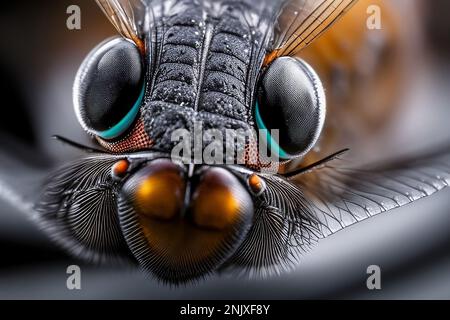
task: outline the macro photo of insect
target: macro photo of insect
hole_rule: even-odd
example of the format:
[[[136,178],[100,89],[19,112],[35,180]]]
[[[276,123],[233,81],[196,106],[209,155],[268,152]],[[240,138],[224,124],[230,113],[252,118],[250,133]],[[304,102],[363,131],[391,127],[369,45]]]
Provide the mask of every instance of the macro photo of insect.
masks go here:
[[[450,159],[450,6],[448,1],[402,0],[44,0],[8,2],[1,11],[0,71],[3,114],[0,129],[0,299],[438,299],[450,299]]]

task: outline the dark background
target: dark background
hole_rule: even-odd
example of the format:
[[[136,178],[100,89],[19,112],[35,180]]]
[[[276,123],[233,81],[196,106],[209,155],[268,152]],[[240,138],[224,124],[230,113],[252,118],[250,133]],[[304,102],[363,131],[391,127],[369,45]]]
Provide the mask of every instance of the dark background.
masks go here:
[[[450,298],[450,189],[407,207],[384,214],[355,225],[320,242],[301,262],[293,272],[266,279],[237,279],[223,275],[198,284],[179,288],[170,288],[144,277],[137,271],[114,267],[85,265],[61,252],[37,229],[27,216],[0,199],[0,298],[9,299],[85,298],[104,299],[191,298],[219,298],[228,299],[251,298],[361,298],[365,299]],[[87,142],[87,138],[77,123],[73,111],[71,93],[74,76],[83,58],[99,42],[115,33],[93,1],[41,1],[4,2],[0,15],[0,90],[2,115],[0,121],[2,166],[9,161],[21,168],[13,159],[21,145],[21,154],[32,164],[41,166],[58,163],[76,156],[75,152],[51,140],[50,135],[61,134],[74,140]],[[409,9],[414,2],[414,16],[405,16],[405,20],[414,20],[415,27],[409,35],[417,45],[408,70],[408,90],[399,104],[404,109],[380,135],[381,143],[373,148],[374,155],[413,151],[450,141],[450,91],[450,49],[449,0],[422,1],[391,0]],[[82,291],[69,291],[66,287],[66,267],[76,263],[82,268]],[[82,9],[82,30],[69,32],[66,27],[66,7],[77,3]],[[382,268],[382,291],[369,291],[366,287],[366,268],[374,263]]]

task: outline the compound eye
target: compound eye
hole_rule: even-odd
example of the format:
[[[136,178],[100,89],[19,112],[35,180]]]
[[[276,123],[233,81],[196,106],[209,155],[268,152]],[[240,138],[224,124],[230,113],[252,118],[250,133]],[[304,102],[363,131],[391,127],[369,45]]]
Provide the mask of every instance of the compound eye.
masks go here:
[[[93,50],[84,61],[79,70],[74,85],[74,103],[78,120],[85,130],[104,139],[113,139],[119,137],[130,128],[139,112],[144,94],[144,75],[141,55],[135,44],[122,38],[117,38],[103,43]]]
[[[143,269],[163,280],[178,283],[200,278],[216,270],[234,253],[244,241],[253,221],[254,207],[252,198],[242,182],[226,169],[217,167],[206,168],[189,179],[186,171],[167,159],[153,161],[133,175],[124,185],[118,203],[122,231],[131,251]]]
[[[267,129],[267,146],[282,159],[289,159],[306,154],[316,143],[320,135],[323,125],[326,111],[324,90],[318,76],[310,66],[301,60],[289,57],[282,57],[274,61],[263,77],[258,102],[255,109],[255,118],[259,129]],[[270,134],[271,130],[278,130],[279,136],[277,140]]]
[[[202,177],[193,195],[191,205],[192,213],[192,219],[197,227],[215,230],[226,230],[232,228],[241,228],[240,224],[244,225],[248,224],[248,220],[253,214],[253,203],[250,196],[243,186],[233,175],[223,168],[210,168]]]
[[[181,168],[168,159],[155,160],[149,165],[137,173],[130,181],[127,185],[133,185],[133,190],[134,206],[139,215],[147,219],[168,220],[175,219],[180,213],[183,207],[186,185]]]

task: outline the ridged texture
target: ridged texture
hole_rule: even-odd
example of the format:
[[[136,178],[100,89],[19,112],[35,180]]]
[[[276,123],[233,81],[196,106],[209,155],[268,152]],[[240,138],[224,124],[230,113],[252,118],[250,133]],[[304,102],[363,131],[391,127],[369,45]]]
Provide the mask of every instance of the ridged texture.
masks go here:
[[[299,187],[278,176],[272,175],[262,175],[266,185],[266,191],[260,196],[255,198],[255,218],[251,229],[242,245],[224,266],[223,270],[232,270],[253,276],[266,276],[292,267],[297,263],[301,254],[309,249],[321,236],[319,221],[315,218],[313,208]]]
[[[432,153],[407,158],[381,166],[368,167],[357,169],[345,165],[345,161],[334,161],[316,170],[295,177],[292,182],[304,190],[305,194],[311,204],[315,216],[320,223],[320,230],[324,237],[336,232],[348,226],[376,215],[411,203],[420,199],[431,195],[450,185],[450,148],[446,147]]]
[[[345,167],[344,160],[334,157],[289,179],[274,175],[262,175],[268,189],[259,197],[255,199],[255,221],[245,241],[232,258],[224,265],[224,269],[255,275],[268,275],[295,266],[303,252],[307,252],[315,242],[349,226],[378,214],[398,208],[438,192],[450,184],[450,148],[446,147],[432,153],[411,157],[382,166],[358,169]]]
[[[448,148],[424,157],[414,157],[387,167],[364,170],[345,169],[332,163],[312,168],[289,180],[276,175],[260,175],[268,188],[261,195],[254,197],[254,220],[245,240],[236,251],[229,246],[220,247],[218,259],[208,261],[196,268],[165,269],[157,255],[153,255],[143,236],[137,217],[127,198],[116,199],[123,185],[110,177],[110,168],[120,157],[100,156],[79,160],[60,169],[49,179],[37,208],[39,220],[53,238],[70,252],[90,260],[103,261],[108,258],[127,257],[129,245],[142,267],[165,281],[181,282],[193,276],[201,277],[229,258],[223,266],[265,275],[290,266],[317,240],[373,215],[402,206],[439,191],[450,183],[450,152]],[[253,97],[268,41],[267,36],[272,20],[268,19],[274,11],[264,13],[254,1],[230,2],[164,1],[155,0],[150,3],[152,16],[147,66],[149,71],[147,75],[148,85],[143,109],[141,113],[148,136],[155,140],[157,150],[171,151],[170,134],[178,128],[192,129],[194,121],[200,120],[206,128],[248,128],[254,125],[252,117]],[[224,106],[215,110],[217,99],[224,99]],[[225,106],[231,100],[237,107],[230,109]],[[251,34],[251,41],[246,43],[245,36]],[[243,182],[247,178],[240,167]],[[291,43],[297,47],[295,38]],[[302,4],[308,1],[293,1]],[[236,8],[230,12],[227,7]]]
[[[54,173],[48,180],[42,193],[41,198],[36,207],[38,222],[55,241],[70,252],[75,255],[91,261],[100,262],[126,259],[128,251],[120,229],[117,211],[117,184],[111,177],[111,167],[119,158],[111,156],[99,156],[78,160],[63,167]]]
[[[258,75],[265,53],[268,31],[266,5],[251,5],[244,1],[199,1],[169,1],[161,8],[157,10],[159,1],[151,4],[155,11],[154,18],[154,31],[158,40],[152,47],[152,53],[155,57],[152,72],[151,86],[143,113],[146,130],[158,149],[170,151],[176,143],[171,141],[173,130],[186,129],[190,132],[194,133],[194,123],[200,124],[204,130],[219,129],[225,138],[225,129],[244,130],[251,133],[254,128],[253,111],[253,97]],[[203,137],[203,148],[212,142],[211,137]],[[246,145],[239,145],[241,151]],[[251,12],[256,14],[252,19]]]

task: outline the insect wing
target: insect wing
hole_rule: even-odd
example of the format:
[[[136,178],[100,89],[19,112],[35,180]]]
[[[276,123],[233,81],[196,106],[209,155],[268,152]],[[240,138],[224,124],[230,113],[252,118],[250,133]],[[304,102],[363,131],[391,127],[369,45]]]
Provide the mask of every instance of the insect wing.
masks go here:
[[[274,50],[266,59],[266,64],[268,64],[276,58],[283,56],[294,56],[318,37],[351,8],[358,0],[289,0],[283,6],[276,20],[274,35]]]
[[[388,211],[406,205],[424,197],[429,196],[444,188],[450,184],[450,148],[446,148],[445,151],[430,154],[426,156],[409,158],[378,168],[358,170],[347,168],[343,165],[338,165],[340,160],[332,161],[320,168],[295,177],[291,181],[301,188],[312,207],[323,235],[325,237],[355,223],[380,213]]]
[[[96,0],[97,3],[112,24],[122,36],[135,42],[139,49],[143,49],[142,34],[139,26],[142,24],[147,6],[146,1],[142,0]]]

